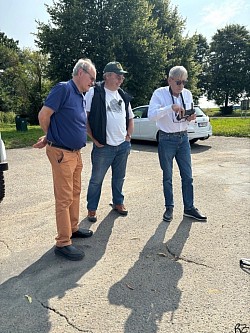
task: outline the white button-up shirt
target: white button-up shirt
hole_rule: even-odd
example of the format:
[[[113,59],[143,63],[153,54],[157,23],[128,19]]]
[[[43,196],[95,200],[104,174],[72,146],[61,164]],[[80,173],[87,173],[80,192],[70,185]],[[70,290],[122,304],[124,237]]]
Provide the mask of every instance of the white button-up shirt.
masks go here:
[[[181,105],[184,108],[180,94],[178,97],[172,96],[169,90],[169,86],[165,87],[161,87],[155,90],[152,96],[149,104],[148,117],[151,120],[156,120],[156,126],[161,130],[167,133],[171,133],[183,131],[187,130],[188,122],[187,120],[183,119],[179,121],[176,118],[178,114],[172,110],[172,105],[175,104]],[[190,109],[193,102],[192,95],[190,91],[184,88],[182,91],[182,94],[186,109]]]

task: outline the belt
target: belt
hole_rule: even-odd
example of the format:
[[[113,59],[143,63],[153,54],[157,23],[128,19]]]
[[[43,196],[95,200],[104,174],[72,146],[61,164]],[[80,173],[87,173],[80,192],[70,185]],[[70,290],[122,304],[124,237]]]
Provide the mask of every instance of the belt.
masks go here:
[[[81,149],[72,149],[64,146],[58,145],[49,141],[47,141],[47,143],[49,146],[65,150],[73,152],[76,152],[80,150]]]
[[[187,130],[178,132],[172,132],[168,133],[170,132],[165,132],[161,130],[160,131],[164,134],[176,136],[179,135],[183,135],[187,134]]]

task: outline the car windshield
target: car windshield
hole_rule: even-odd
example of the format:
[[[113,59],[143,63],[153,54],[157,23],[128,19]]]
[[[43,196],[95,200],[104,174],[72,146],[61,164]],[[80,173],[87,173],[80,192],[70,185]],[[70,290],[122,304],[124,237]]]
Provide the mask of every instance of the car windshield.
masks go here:
[[[201,107],[195,106],[195,113],[197,117],[201,117],[205,115],[204,112],[199,108]]]

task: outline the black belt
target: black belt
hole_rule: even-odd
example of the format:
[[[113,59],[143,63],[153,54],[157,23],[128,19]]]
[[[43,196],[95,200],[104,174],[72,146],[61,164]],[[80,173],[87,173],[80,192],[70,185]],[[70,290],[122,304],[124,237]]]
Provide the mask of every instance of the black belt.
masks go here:
[[[163,133],[169,135],[174,135],[172,136],[177,135],[183,135],[187,134],[187,130],[178,132],[165,132],[161,130],[159,130]]]
[[[81,149],[73,149],[63,146],[58,145],[49,141],[47,141],[47,143],[49,146],[57,148],[62,149],[73,152],[76,152],[80,150]]]

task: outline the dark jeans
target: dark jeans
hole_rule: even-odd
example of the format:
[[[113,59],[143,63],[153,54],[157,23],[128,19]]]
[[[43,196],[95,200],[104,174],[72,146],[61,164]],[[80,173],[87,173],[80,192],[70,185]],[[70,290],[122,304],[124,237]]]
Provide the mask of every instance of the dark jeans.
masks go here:
[[[122,192],[123,185],[125,178],[127,161],[130,151],[131,147],[131,143],[129,141],[125,141],[118,146],[114,146],[106,145],[100,148],[93,144],[93,148],[91,153],[92,167],[92,173],[88,188],[87,197],[87,210],[96,210],[99,202],[103,180],[110,166],[112,170],[112,178],[111,182],[112,190],[112,198],[114,204],[123,204],[124,196]]]
[[[174,205],[172,182],[173,163],[173,159],[175,158],[179,168],[182,184],[182,193],[184,208],[186,210],[191,209],[193,206],[194,195],[193,194],[193,183],[191,161],[191,151],[189,142],[187,132],[171,133],[166,133],[160,130],[159,135],[159,141],[158,150],[160,165],[163,172],[163,188],[165,200],[165,207],[175,206]]]

